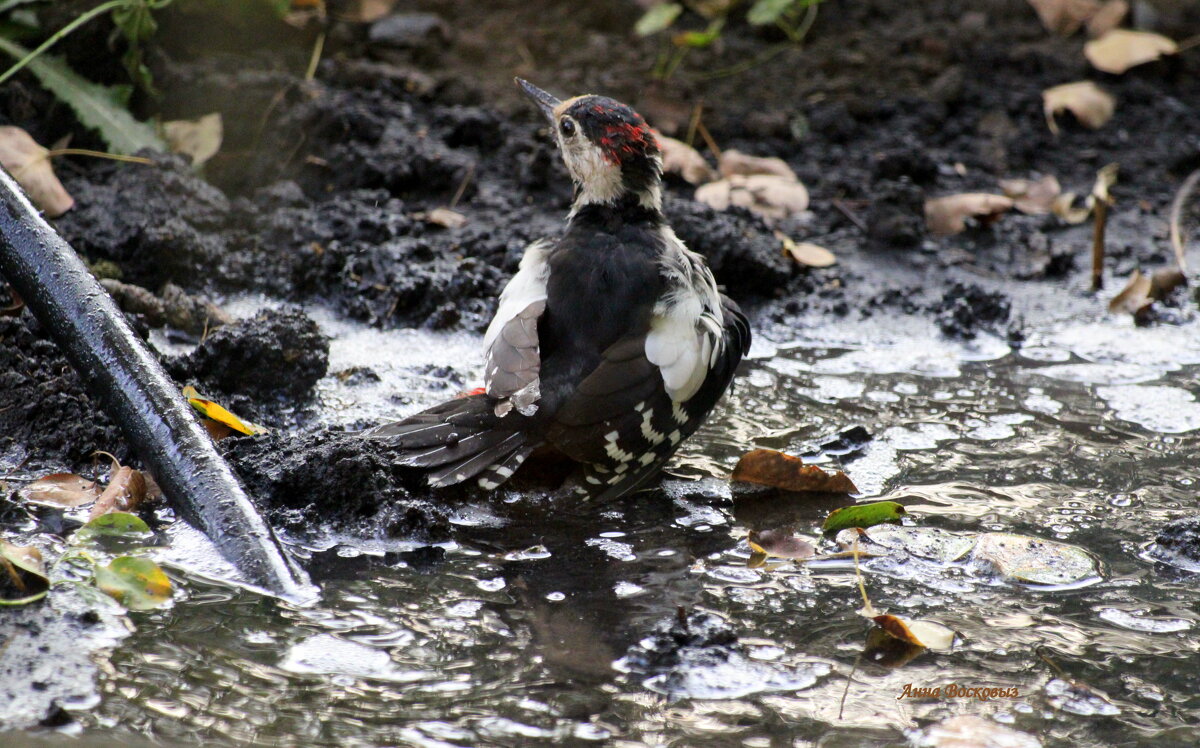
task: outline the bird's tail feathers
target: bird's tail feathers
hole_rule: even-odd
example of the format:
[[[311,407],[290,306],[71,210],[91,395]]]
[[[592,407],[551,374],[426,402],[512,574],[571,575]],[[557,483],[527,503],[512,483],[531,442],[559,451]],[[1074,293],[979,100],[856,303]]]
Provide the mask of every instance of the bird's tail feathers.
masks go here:
[[[494,413],[493,402],[483,394],[449,401],[398,422],[379,426],[364,433],[365,437],[382,441],[398,450],[398,462],[403,465],[429,470],[427,480],[432,487],[443,487],[462,482],[479,475],[481,485],[489,489],[497,487],[510,477],[537,445],[527,443],[527,437],[512,414],[504,421]]]

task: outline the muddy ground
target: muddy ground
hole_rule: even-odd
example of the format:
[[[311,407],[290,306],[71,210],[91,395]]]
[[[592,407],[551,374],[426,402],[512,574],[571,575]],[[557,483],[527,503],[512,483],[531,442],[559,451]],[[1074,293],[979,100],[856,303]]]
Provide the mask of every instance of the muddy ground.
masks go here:
[[[1200,54],[1185,54],[1112,77],[1089,69],[1081,53],[1083,39],[1049,36],[1023,1],[824,3],[807,45],[733,76],[710,75],[754,57],[779,37],[734,21],[715,50],[693,53],[668,82],[649,77],[660,43],[630,33],[641,9],[633,2],[429,2],[398,5],[402,18],[389,30],[335,20],[314,80],[303,77],[315,32],[189,15],[184,4],[166,11],[149,59],[163,97],[136,96],[137,113],[170,119],[222,112],[226,137],[221,151],[199,174],[181,157],[157,156],[152,167],[74,158],[55,165],[77,203],[55,226],[100,275],[157,292],[169,283],[198,298],[256,293],[297,306],[217,330],[189,355],[163,355],[169,373],[277,431],[269,437],[231,439],[221,444],[275,523],[302,534],[314,519],[368,534],[442,540],[452,533],[442,505],[371,446],[312,428],[313,384],[326,373],[328,343],[301,309],[314,303],[380,328],[482,331],[527,242],[560,230],[570,199],[570,185],[536,117],[511,86],[512,75],[527,77],[556,94],[603,93],[631,102],[664,132],[683,136],[694,105],[704,104],[704,123],[720,147],[785,158],[813,194],[810,213],[774,226],[739,208],[721,214],[691,199],[694,187],[672,179],[665,208],[678,234],[711,262],[718,279],[763,328],[796,327],[816,317],[929,316],[951,338],[993,333],[1019,344],[1023,332],[1086,298],[1090,228],[1018,213],[947,239],[927,235],[921,213],[924,197],[967,191],[997,191],[998,178],[1054,174],[1068,190],[1085,193],[1103,164],[1122,165],[1109,231],[1109,293],[1135,268],[1168,265],[1167,208],[1182,178],[1200,164]],[[85,469],[98,448],[132,460],[115,426],[94,406],[39,324],[27,313],[0,319],[0,468],[30,473]],[[20,125],[45,144],[69,135],[74,147],[104,147],[28,75],[22,73],[0,91],[0,123]],[[1062,134],[1052,135],[1043,118],[1041,92],[1048,86],[1086,78],[1098,81],[1119,99],[1114,120],[1093,132],[1064,117]],[[69,61],[109,84],[123,74],[107,50],[108,22],[100,20],[61,45]],[[774,230],[831,248],[840,263],[824,271],[800,268],[782,255]],[[1160,31],[1178,36],[1200,27],[1200,5],[1162,15]],[[459,229],[433,225],[422,214],[452,204],[468,219]],[[1192,315],[1194,304],[1181,293],[1160,309],[1156,325]],[[172,329],[167,338],[196,344],[204,331]],[[148,334],[154,322],[132,310],[134,324]]]

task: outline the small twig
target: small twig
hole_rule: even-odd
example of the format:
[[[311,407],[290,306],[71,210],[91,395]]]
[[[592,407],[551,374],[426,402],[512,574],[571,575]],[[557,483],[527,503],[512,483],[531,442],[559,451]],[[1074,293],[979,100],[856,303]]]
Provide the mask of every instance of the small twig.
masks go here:
[[[697,128],[701,119],[703,107],[703,103],[697,103],[691,116],[685,141],[688,146],[693,146],[694,140],[697,133]]]
[[[460,183],[448,206],[449,209],[453,210],[461,199],[474,174],[476,165],[473,161],[469,166]]]
[[[1189,37],[1177,43],[1175,53],[1176,55],[1194,47],[1200,46],[1200,33],[1191,37]]]
[[[1188,271],[1185,250],[1185,243],[1181,227],[1183,210],[1192,193],[1200,181],[1200,168],[1190,174],[1181,185],[1172,202],[1169,215],[1170,238],[1179,271],[1186,275]]]
[[[864,222],[851,211],[848,206],[839,199],[832,199],[832,205],[844,216],[861,231],[865,234],[869,232]]]
[[[321,31],[318,35],[315,42],[305,76],[305,81],[310,81],[314,80],[321,57],[326,37],[325,31]]]
[[[862,652],[858,653],[851,671],[847,678],[845,686],[840,702],[838,720],[843,719],[844,709],[851,683],[862,658]]]
[[[706,127],[701,120],[697,120],[696,126],[699,133],[714,156],[720,162],[721,150],[718,146]]]
[[[1096,199],[1094,207],[1094,217],[1092,255],[1092,272],[1091,287],[1093,292],[1101,290],[1103,286],[1103,269],[1105,253],[1105,238],[1108,209],[1108,202],[1103,199]]]

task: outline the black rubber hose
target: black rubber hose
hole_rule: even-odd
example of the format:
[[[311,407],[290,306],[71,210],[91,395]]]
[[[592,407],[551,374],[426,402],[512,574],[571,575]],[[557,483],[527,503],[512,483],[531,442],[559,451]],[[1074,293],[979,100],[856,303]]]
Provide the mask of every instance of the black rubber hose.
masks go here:
[[[0,272],[51,335],[107,414],[119,425],[133,449],[154,476],[168,500],[181,516],[205,533],[225,557],[238,568],[248,582],[279,596],[298,601],[312,598],[313,589],[302,572],[287,560],[271,531],[248,498],[241,485],[150,350],[134,332],[109,295],[91,275],[72,248],[43,219],[8,173],[0,168]]]

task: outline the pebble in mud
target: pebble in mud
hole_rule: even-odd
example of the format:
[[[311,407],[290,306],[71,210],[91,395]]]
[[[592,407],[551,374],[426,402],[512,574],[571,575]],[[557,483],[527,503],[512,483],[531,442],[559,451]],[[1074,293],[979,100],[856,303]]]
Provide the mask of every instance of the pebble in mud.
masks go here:
[[[981,332],[1003,333],[1002,327],[1009,321],[1011,313],[1011,303],[1003,293],[986,291],[978,286],[957,283],[942,296],[942,300],[934,307],[940,329],[947,337],[964,340],[971,340]]]

